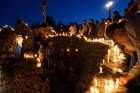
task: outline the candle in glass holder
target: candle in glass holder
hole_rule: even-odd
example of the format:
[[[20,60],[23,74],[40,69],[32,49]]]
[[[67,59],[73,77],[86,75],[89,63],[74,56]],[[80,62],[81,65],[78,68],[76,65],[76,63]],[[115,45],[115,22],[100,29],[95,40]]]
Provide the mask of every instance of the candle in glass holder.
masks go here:
[[[98,86],[98,82],[96,78],[94,80],[94,86]]]

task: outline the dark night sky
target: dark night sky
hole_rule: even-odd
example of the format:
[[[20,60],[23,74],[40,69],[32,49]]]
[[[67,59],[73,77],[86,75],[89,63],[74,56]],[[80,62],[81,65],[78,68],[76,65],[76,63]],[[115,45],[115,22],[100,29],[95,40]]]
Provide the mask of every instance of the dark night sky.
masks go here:
[[[65,23],[73,22],[77,21],[75,22],[81,23],[83,19],[87,19],[88,20],[91,18],[97,19],[106,18],[108,15],[107,9],[105,7],[105,3],[108,1],[106,0],[47,0],[48,2],[48,7],[47,14],[54,17],[54,18],[57,22],[60,20]],[[0,25],[4,25],[6,24],[10,25],[14,25],[16,21],[17,18],[20,18],[24,20],[30,24],[37,22],[41,23],[42,21],[41,13],[40,8],[40,1],[42,0],[0,0]],[[126,8],[128,4],[128,1],[130,0],[114,0],[113,11],[115,10],[119,10],[122,15],[123,15],[125,7]]]

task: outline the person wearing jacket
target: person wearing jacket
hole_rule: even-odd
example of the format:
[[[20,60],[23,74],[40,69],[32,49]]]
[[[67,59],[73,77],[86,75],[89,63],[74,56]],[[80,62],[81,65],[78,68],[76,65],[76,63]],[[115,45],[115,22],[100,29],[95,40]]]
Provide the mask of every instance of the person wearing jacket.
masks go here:
[[[125,52],[129,53],[130,54],[131,54],[136,51],[138,57],[137,62],[134,66],[132,66],[128,73],[123,76],[120,78],[121,82],[125,85],[132,81],[132,80],[139,81],[140,79],[140,13],[138,9],[138,12],[133,15],[130,16],[132,17],[128,17],[128,19],[126,23],[124,24],[114,24],[110,25],[107,29],[107,36],[109,36],[113,38],[116,42],[124,46],[125,50]],[[138,5],[139,7],[139,2]],[[140,93],[140,88],[139,91]],[[137,93],[136,91],[135,93]]]

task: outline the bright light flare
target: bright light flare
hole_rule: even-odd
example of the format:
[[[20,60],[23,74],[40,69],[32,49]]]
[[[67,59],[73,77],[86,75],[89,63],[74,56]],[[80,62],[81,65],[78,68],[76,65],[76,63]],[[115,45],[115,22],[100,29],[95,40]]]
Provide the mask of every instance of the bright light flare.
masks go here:
[[[41,68],[41,64],[42,65],[40,62],[36,64],[37,69],[38,68]]]
[[[113,1],[109,1],[105,6],[106,8],[110,8],[113,4]]]

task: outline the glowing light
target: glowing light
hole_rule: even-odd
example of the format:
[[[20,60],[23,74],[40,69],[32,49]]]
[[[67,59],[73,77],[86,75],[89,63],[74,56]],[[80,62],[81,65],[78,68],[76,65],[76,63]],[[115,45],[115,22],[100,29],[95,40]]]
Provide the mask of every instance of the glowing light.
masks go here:
[[[67,48],[66,51],[69,52],[70,52],[70,48]]]
[[[79,52],[79,49],[77,48],[76,47],[75,52]]]
[[[123,63],[125,58],[124,54],[122,52],[118,46],[116,46],[113,40],[102,38],[89,38],[83,35],[81,36],[80,34],[76,35],[75,34],[71,35],[74,36],[85,41],[85,42],[92,43],[101,43],[109,46],[108,52],[105,57],[102,61],[102,62],[99,68],[99,73],[103,73],[103,69],[102,66],[106,66],[112,70],[114,71],[112,72],[118,72],[122,73],[123,71],[121,67],[121,63]],[[88,91],[91,91],[87,93],[99,93],[103,91],[105,91],[102,93],[113,93],[118,90],[120,86],[119,83],[120,83],[119,79],[115,79],[115,76],[114,79],[108,79],[110,80],[103,78],[105,79],[97,80],[99,79],[94,79],[90,88]],[[55,37],[59,36],[57,37],[71,37],[70,33],[61,33],[59,34],[57,33],[53,35],[46,36],[46,39]],[[77,52],[80,50],[77,48],[75,48],[75,52]],[[70,52],[70,48],[67,48],[66,51],[69,52]],[[39,60],[38,63],[40,63]],[[94,87],[93,85],[94,83]],[[100,82],[101,81],[103,82]]]
[[[63,31],[62,35],[65,36],[65,33]]]
[[[120,23],[126,20],[122,19],[119,19],[118,23]]]
[[[80,40],[82,38],[79,34],[75,36],[78,37]]]
[[[116,67],[113,69],[114,73],[118,72],[122,73],[124,71]]]
[[[97,38],[90,39],[92,38],[87,38],[87,37],[82,35],[82,37],[80,34],[76,35],[75,34],[71,35],[68,33],[59,33],[61,34],[56,33],[53,35],[48,35],[44,36],[46,37],[46,39],[55,37],[59,36],[66,37],[70,37],[74,36],[80,39],[84,39],[87,43],[88,42],[92,43],[97,42],[101,43],[111,46],[115,45],[114,44],[113,40],[112,40],[101,38],[95,39]]]
[[[90,88],[90,92],[93,93],[100,93],[98,88],[93,86],[91,87]]]
[[[37,57],[37,54],[35,54],[34,57]]]
[[[37,54],[29,53],[24,53],[24,58],[28,59],[32,59],[36,58]]]
[[[15,31],[15,29],[13,28],[10,29],[13,31]]]
[[[36,61],[40,63],[41,61],[39,57],[35,60],[38,60]]]
[[[99,73],[103,73],[103,70],[101,66],[99,68]]]
[[[118,89],[119,87],[120,80],[117,78],[116,80],[115,89]]]
[[[108,53],[108,57],[107,61],[109,64],[110,58],[111,50],[109,48]]]
[[[119,49],[117,45],[115,45],[114,48],[114,63],[118,62],[117,61],[117,57],[119,53]]]
[[[113,1],[108,2],[105,6],[106,8],[110,8],[113,4]]]
[[[3,25],[3,28],[7,28],[8,26],[9,25],[5,25],[4,27]]]
[[[25,36],[25,39],[28,39],[28,36]]]
[[[28,26],[27,22],[26,24],[25,22],[25,26]]]
[[[39,68],[40,68],[42,64],[40,62],[35,65]]]
[[[114,82],[113,80],[105,80],[105,88],[104,86],[105,90],[105,93],[111,93],[114,89],[114,85],[115,87]]]
[[[98,82],[96,78],[94,80],[94,85],[97,86],[98,86]]]
[[[106,64],[105,63],[105,60],[103,58],[102,65]]]
[[[89,90],[90,88],[90,92],[85,92],[88,93],[119,93],[116,91],[118,91],[120,87],[119,88],[120,80],[118,78],[114,79],[109,78],[107,79],[103,79],[97,78],[99,79],[94,78],[94,82],[93,80],[94,83],[90,86]]]
[[[22,47],[23,39],[22,35],[18,35],[16,38],[16,41],[18,45]]]

